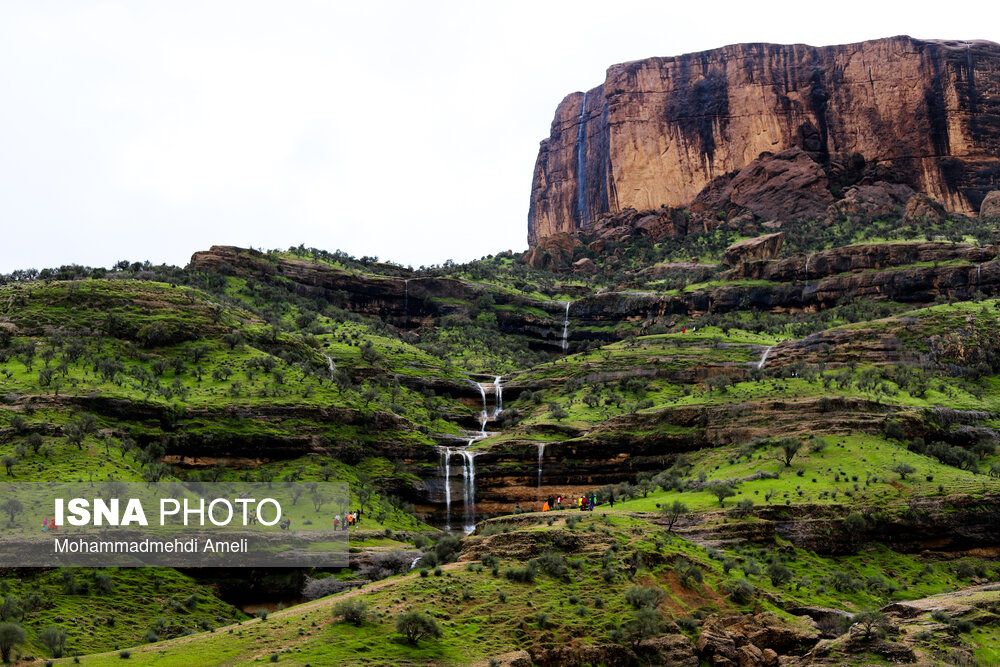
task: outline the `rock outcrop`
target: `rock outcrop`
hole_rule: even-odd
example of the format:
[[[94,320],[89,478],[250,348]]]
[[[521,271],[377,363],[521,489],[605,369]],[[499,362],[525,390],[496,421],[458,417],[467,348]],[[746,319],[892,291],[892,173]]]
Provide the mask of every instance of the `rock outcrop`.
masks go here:
[[[725,267],[733,267],[740,263],[750,260],[768,260],[777,257],[784,240],[784,234],[779,232],[737,242],[726,248],[721,263]]]
[[[995,219],[1000,218],[1000,190],[993,190],[987,194],[982,203],[980,210],[980,217],[986,219]]]
[[[586,229],[603,215],[631,207],[640,210],[687,206],[717,178],[730,179],[763,156],[758,172],[770,156],[786,156],[768,163],[772,175],[807,188],[817,199],[802,198],[803,214],[826,200],[824,179],[844,188],[878,182],[902,183],[956,212],[975,215],[989,190],[997,190],[1000,168],[1000,45],[985,41],[930,41],[901,36],[853,44],[818,48],[805,45],[744,44],[674,57],[648,59],[611,66],[603,83],[587,92],[570,94],[558,105],[549,138],[541,143],[533,178],[529,218],[529,245],[557,233]],[[756,192],[753,197],[731,199],[735,203],[759,205],[763,198]],[[775,209],[782,215],[796,215],[786,204]]]

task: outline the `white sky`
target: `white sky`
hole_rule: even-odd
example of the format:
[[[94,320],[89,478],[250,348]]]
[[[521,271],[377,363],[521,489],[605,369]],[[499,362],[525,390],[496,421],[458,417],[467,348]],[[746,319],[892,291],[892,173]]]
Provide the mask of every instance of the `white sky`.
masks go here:
[[[600,84],[610,64],[652,56],[667,56],[740,42],[845,43],[899,34],[942,39],[1000,39],[994,2],[910,2],[897,8],[882,2],[499,2],[170,1],[131,0],[123,2],[0,0],[0,272],[68,263],[108,266],[121,259],[185,264],[191,253],[217,243],[268,248],[304,244],[417,265],[468,260],[507,249],[523,250],[532,170],[539,140],[546,138],[556,105],[566,94]]]

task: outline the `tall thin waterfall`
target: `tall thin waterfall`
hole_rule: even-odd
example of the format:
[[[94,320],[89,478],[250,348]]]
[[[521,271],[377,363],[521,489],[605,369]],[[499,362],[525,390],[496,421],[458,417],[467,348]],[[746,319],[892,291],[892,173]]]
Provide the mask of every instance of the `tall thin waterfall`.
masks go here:
[[[760,360],[754,364],[756,369],[762,369],[766,361],[769,354],[774,346],[766,347]]]
[[[586,219],[585,184],[586,173],[585,169],[586,157],[586,122],[587,94],[585,91],[583,100],[579,123],[577,141],[577,189],[578,200],[577,204],[580,224],[582,225]]]
[[[450,476],[450,460],[451,452],[450,448],[439,448],[442,452],[442,463],[444,471],[445,481],[446,519],[446,531],[450,531],[450,511],[451,499]]]
[[[324,355],[328,363],[329,372],[332,378],[335,370],[335,366],[332,358],[328,355]]]
[[[503,410],[502,387],[501,380],[502,376],[496,376],[494,381],[495,401],[495,406],[493,416],[494,419],[500,415]]]
[[[542,484],[543,464],[544,453],[546,445],[546,443],[538,443],[538,458],[537,481],[537,486],[540,490]]]
[[[568,347],[568,332],[570,321],[569,316],[570,309],[572,302],[568,300],[565,307],[564,323],[562,334],[561,348],[563,352],[566,352]]]
[[[404,281],[404,314],[408,314],[408,281],[406,278]]]
[[[811,256],[807,254],[805,265],[805,271],[806,277],[808,280],[809,276],[809,267]]]
[[[977,285],[982,283],[981,282],[981,274],[982,264],[977,265],[977,280],[976,278]]]
[[[469,441],[468,447],[460,451],[463,457],[464,501],[464,531],[468,534],[475,530],[475,465],[474,463],[475,453],[467,448],[475,442],[475,439]]]
[[[488,417],[487,410],[487,406],[485,390],[481,383],[475,383],[481,394],[482,400],[481,423],[481,436],[485,437],[486,433],[485,429]]]

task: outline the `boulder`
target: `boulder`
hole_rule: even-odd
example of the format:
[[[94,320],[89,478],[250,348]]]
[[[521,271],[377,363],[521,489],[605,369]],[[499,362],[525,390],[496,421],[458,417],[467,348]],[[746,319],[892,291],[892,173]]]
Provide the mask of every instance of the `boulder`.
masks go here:
[[[531,247],[523,259],[524,263],[533,268],[555,270],[567,266],[572,260],[575,248],[582,246],[581,242],[573,236],[567,233],[560,233],[543,239],[536,245]]]
[[[980,218],[996,219],[1000,219],[1000,190],[995,190],[988,193],[982,202],[980,207],[979,214]]]
[[[784,233],[779,232],[740,241],[731,245],[725,250],[722,261],[722,267],[730,268],[749,260],[765,260],[775,258],[780,250],[784,240]]]
[[[572,264],[574,272],[584,274],[594,274],[597,270],[595,263],[589,258],[584,257]]]
[[[696,646],[698,653],[712,665],[735,664],[737,659],[737,650],[735,640],[729,633],[703,629],[698,639]]]
[[[906,206],[904,214],[904,221],[908,222],[927,221],[937,222],[943,219],[945,212],[942,206],[930,197],[924,194],[916,194],[909,199]]]
[[[870,217],[895,215],[904,207],[914,193],[913,189],[903,184],[894,184],[880,181],[870,185],[859,185],[851,187],[846,190],[842,199],[830,205],[827,210],[827,215],[860,215]]]
[[[642,641],[637,649],[639,653],[647,657],[655,656],[656,660],[650,661],[654,664],[670,665],[677,667],[698,667],[700,662],[689,639],[683,635],[673,634],[653,638]]]
[[[750,211],[761,218],[784,220],[817,216],[822,214],[833,201],[826,175],[821,166],[799,148],[791,148],[775,155],[756,160],[740,170],[731,183],[732,191],[730,197],[732,204]]]

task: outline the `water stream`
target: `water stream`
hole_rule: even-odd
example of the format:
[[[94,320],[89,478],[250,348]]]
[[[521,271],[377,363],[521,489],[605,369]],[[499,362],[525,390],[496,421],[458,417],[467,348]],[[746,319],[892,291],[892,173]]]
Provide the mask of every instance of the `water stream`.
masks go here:
[[[570,308],[572,303],[572,301],[566,302],[561,344],[561,348],[564,353],[567,351],[568,345],[568,331],[570,322],[569,317]]]
[[[494,420],[502,413],[503,409],[501,376],[496,376],[493,384],[495,393],[495,406],[493,416]]]
[[[585,119],[587,104],[587,93],[584,93],[582,107],[579,119],[579,123],[577,141],[577,201],[579,220],[581,228],[586,219],[585,210],[586,203],[585,200],[585,182],[586,174],[585,170],[586,154],[586,124]]]
[[[769,354],[774,346],[766,347],[760,360],[755,363],[755,368],[759,370],[763,368],[765,364]]]
[[[543,464],[544,454],[546,443],[538,443],[538,458],[537,481],[537,485],[538,489],[541,489],[542,484]]]

